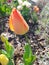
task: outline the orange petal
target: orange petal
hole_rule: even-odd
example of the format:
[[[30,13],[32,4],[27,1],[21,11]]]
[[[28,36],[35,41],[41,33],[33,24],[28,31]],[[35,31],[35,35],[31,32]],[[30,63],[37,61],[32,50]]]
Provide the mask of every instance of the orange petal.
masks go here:
[[[13,32],[14,30],[12,23],[12,16],[10,16],[9,23],[10,28]]]
[[[26,22],[18,10],[15,9],[17,8],[13,8],[12,13],[11,13],[9,21],[10,29],[16,33],[16,34],[21,35],[22,35],[28,32],[29,28],[28,24]]]

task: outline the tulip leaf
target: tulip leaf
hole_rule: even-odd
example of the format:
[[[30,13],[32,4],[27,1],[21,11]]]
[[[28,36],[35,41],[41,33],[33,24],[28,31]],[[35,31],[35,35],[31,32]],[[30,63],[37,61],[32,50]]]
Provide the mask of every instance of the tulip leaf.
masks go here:
[[[9,43],[6,37],[2,36],[1,37],[2,43],[3,41],[5,45],[5,49],[10,59],[11,58],[12,58],[14,54],[14,50],[13,46]]]
[[[4,50],[0,50],[1,52],[1,54],[3,54],[7,56],[9,59],[9,57],[8,53]]]
[[[13,60],[9,60],[9,61],[8,65],[14,65],[14,64]]]
[[[5,50],[1,50],[1,53],[5,55],[7,55],[7,52]]]
[[[26,44],[25,47],[25,51],[23,55],[23,58],[25,65],[32,65],[32,62],[34,62],[36,58],[36,56],[32,54],[32,52],[31,48],[29,44]]]

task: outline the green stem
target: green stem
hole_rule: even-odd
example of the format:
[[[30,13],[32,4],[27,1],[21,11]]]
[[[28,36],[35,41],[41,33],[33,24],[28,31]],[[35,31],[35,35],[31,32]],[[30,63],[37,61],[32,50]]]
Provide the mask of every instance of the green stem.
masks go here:
[[[26,34],[25,33],[25,38],[27,43],[30,44],[29,38],[28,38]]]

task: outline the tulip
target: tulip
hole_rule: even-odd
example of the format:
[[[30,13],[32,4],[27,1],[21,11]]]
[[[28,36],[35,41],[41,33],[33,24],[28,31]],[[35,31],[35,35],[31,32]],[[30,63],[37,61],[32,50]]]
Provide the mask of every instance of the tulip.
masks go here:
[[[9,60],[4,54],[0,54],[0,64],[3,65],[7,65],[9,61]]]
[[[16,34],[21,35],[22,35],[28,32],[29,28],[28,24],[26,22],[19,11],[15,8],[13,8],[13,9],[10,16],[9,21],[9,25],[10,29],[16,33]]]
[[[39,12],[39,7],[38,6],[34,6],[33,8],[35,12]]]

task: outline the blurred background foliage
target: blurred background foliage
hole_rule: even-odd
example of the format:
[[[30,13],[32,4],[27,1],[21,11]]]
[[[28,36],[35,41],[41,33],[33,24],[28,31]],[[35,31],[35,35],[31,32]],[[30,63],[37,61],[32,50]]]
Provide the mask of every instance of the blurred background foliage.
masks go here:
[[[15,7],[20,11],[24,18],[27,22],[32,18],[32,19],[35,23],[38,19],[37,13],[33,11],[32,7],[33,9],[33,7],[31,3],[26,0],[1,0],[3,1],[0,0],[0,16],[2,17],[9,16],[13,7]]]

